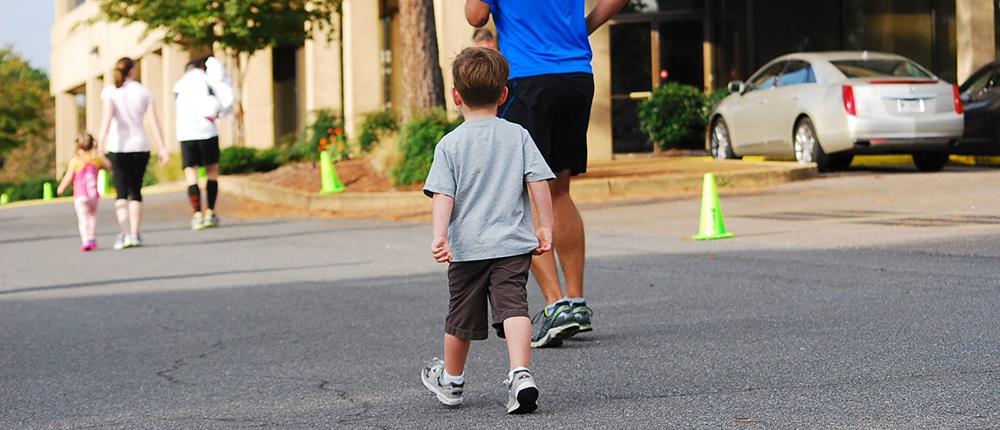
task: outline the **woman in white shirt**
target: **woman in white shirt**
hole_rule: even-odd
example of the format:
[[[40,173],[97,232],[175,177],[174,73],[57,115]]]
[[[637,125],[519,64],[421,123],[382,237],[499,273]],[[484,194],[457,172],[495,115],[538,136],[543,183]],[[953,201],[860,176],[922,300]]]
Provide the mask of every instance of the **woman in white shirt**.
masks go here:
[[[140,233],[142,202],[141,190],[143,177],[150,158],[150,143],[144,128],[144,120],[150,122],[159,150],[159,162],[165,165],[169,160],[169,154],[162,133],[152,93],[136,79],[137,71],[135,62],[129,58],[122,58],[116,64],[114,75],[115,79],[114,86],[108,86],[102,91],[103,113],[99,136],[99,153],[106,151],[112,165],[114,184],[117,191],[115,206],[120,232],[114,246],[115,250],[141,245]]]

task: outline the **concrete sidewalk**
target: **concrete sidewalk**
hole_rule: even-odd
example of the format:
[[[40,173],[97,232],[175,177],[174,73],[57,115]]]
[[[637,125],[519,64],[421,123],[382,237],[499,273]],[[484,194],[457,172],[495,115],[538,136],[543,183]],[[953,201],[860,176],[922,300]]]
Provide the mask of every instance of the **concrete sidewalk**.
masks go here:
[[[621,160],[591,165],[587,173],[574,180],[571,193],[578,203],[602,203],[612,201],[644,199],[680,195],[688,195],[700,192],[704,173],[712,172],[716,175],[721,192],[762,188],[784,183],[812,178],[818,175],[815,166],[781,162],[716,161],[704,157],[665,157]],[[245,176],[233,176],[222,179],[223,193],[261,202],[307,211],[328,211],[358,214],[378,214],[385,216],[421,214],[430,211],[428,200],[420,191],[348,192],[331,195],[323,195],[281,187]]]

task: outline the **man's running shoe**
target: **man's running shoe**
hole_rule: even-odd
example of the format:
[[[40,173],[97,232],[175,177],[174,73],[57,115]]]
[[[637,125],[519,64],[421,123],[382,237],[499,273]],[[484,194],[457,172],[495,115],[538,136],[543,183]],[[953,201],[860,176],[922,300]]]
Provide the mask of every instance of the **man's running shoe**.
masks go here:
[[[537,348],[561,346],[563,339],[573,336],[580,330],[580,326],[572,315],[570,306],[567,303],[561,302],[553,306],[547,306],[532,318],[532,323],[539,325],[532,338],[531,347]]]
[[[205,215],[203,224],[205,228],[209,228],[218,227],[220,223],[219,217],[215,215],[213,210],[208,210]]]
[[[457,406],[462,404],[463,400],[463,396],[464,384],[443,383],[444,367],[444,362],[436,358],[427,363],[421,373],[421,379],[425,387],[434,394],[435,394],[440,403],[449,406]]]
[[[571,312],[576,322],[580,325],[579,333],[589,332],[592,331],[592,325],[591,318],[593,313],[591,309],[587,306],[585,302],[578,302],[571,305]]]
[[[120,233],[117,237],[115,242],[112,248],[116,250],[121,250],[127,247],[128,240],[128,236]]]
[[[508,389],[508,393],[507,414],[524,414],[534,412],[537,408],[537,400],[539,396],[539,391],[529,370],[525,369],[521,369],[514,372],[512,376],[504,382]]]
[[[191,225],[191,230],[196,231],[206,228],[205,219],[201,212],[195,212],[192,217],[190,227]]]

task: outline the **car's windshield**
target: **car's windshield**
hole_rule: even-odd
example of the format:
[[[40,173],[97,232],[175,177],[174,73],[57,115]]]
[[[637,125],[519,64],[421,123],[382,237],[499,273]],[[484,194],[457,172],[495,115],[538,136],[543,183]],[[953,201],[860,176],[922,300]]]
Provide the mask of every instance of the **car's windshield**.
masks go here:
[[[830,62],[848,78],[866,78],[889,77],[914,78],[932,78],[932,76],[914,63],[908,60],[888,59],[873,59],[871,60],[844,60],[832,61]]]

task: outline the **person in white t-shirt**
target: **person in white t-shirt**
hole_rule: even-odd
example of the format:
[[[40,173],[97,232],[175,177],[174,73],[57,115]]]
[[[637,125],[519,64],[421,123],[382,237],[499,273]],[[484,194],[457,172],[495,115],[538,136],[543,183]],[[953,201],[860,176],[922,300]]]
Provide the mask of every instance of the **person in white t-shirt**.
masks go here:
[[[115,207],[120,229],[114,248],[119,249],[141,246],[140,232],[142,209],[142,182],[150,156],[150,143],[144,128],[144,122],[148,121],[159,149],[158,157],[162,166],[169,161],[169,155],[162,133],[152,93],[137,80],[136,62],[129,58],[121,58],[116,64],[114,75],[114,86],[107,86],[102,92],[103,112],[98,141],[98,153],[106,152],[111,162],[114,184],[117,194]]]
[[[184,172],[188,188],[188,198],[194,212],[191,221],[192,231],[219,225],[219,220],[215,212],[215,205],[217,198],[220,149],[216,124],[217,118],[229,110],[233,103],[233,90],[225,81],[225,73],[216,59],[213,63],[213,73],[208,73],[207,63],[214,60],[213,56],[203,60],[194,60],[187,64],[185,73],[175,85],[173,90],[176,100],[176,133],[181,146]],[[198,184],[198,167],[205,167],[207,179],[206,186],[207,210],[202,214],[201,191]]]

